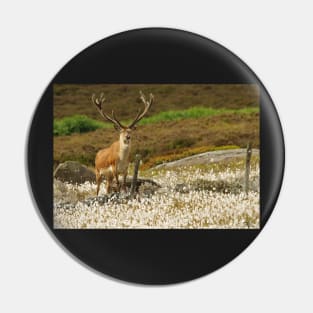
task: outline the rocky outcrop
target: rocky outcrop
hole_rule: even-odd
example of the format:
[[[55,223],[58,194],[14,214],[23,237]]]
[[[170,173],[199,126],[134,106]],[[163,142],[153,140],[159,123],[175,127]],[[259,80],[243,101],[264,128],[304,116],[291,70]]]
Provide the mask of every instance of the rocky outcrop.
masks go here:
[[[163,169],[176,167],[183,166],[197,165],[215,163],[223,161],[229,161],[236,158],[241,158],[246,156],[246,149],[233,149],[229,150],[212,151],[194,155],[189,157],[166,163],[160,164],[154,167],[156,169]],[[259,149],[253,149],[251,154],[255,155],[259,154]]]

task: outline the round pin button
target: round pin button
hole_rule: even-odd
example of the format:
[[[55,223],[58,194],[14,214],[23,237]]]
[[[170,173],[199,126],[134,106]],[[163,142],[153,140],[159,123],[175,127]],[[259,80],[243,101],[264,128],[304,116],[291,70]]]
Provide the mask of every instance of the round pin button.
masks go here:
[[[234,259],[250,244],[263,228],[274,208],[281,186],[284,168],[284,144],[281,126],[274,104],[263,85],[249,67],[230,51],[215,42],[195,34],[173,29],[149,28],[123,32],[100,41],[84,50],[67,63],[51,81],[40,100],[32,120],[28,143],[28,172],[33,195],[44,221],[55,237],[72,255],[99,272],[125,281],[147,284],[169,284],[191,280],[215,271]]]

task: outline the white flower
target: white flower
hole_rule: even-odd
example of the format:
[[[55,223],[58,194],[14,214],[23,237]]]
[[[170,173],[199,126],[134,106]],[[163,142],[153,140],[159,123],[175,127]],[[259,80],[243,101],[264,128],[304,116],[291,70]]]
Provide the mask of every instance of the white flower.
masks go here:
[[[184,166],[178,170],[174,169],[157,171],[152,171],[149,176],[163,187],[148,197],[144,196],[144,190],[150,186],[143,185],[137,198],[120,201],[112,199],[102,204],[95,200],[87,204],[84,200],[95,196],[96,185],[88,182],[80,185],[76,185],[54,181],[54,227],[59,228],[249,228],[259,228],[259,166],[250,169],[251,185],[255,187],[247,195],[243,192],[234,192],[228,187],[224,189],[225,193],[218,190],[214,185],[211,190],[191,188],[195,182],[200,180],[209,182],[224,183],[228,186],[237,185],[242,182],[244,175],[243,169],[239,167],[234,169],[228,168],[219,172],[211,168],[201,167]],[[179,184],[184,184],[182,194],[174,188]],[[101,195],[104,191],[104,186],[101,186]]]

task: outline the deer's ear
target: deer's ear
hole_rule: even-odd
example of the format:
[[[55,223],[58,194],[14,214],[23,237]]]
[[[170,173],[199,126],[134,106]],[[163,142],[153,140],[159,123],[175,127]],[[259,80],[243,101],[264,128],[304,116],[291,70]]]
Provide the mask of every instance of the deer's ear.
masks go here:
[[[119,131],[120,129],[115,123],[114,126],[115,130]]]
[[[135,130],[137,130],[137,128],[138,127],[134,126],[130,129]]]

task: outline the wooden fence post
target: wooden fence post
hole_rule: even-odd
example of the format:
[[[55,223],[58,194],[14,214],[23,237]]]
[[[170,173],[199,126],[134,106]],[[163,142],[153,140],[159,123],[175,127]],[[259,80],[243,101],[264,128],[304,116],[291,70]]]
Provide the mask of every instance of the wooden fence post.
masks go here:
[[[248,193],[249,189],[249,184],[250,166],[252,152],[251,143],[249,142],[247,146],[246,155],[245,173],[245,183],[244,190],[246,194]]]
[[[137,181],[139,166],[141,158],[142,157],[138,154],[136,154],[134,164],[134,172],[131,187],[131,195],[134,195],[136,191],[137,187]]]

